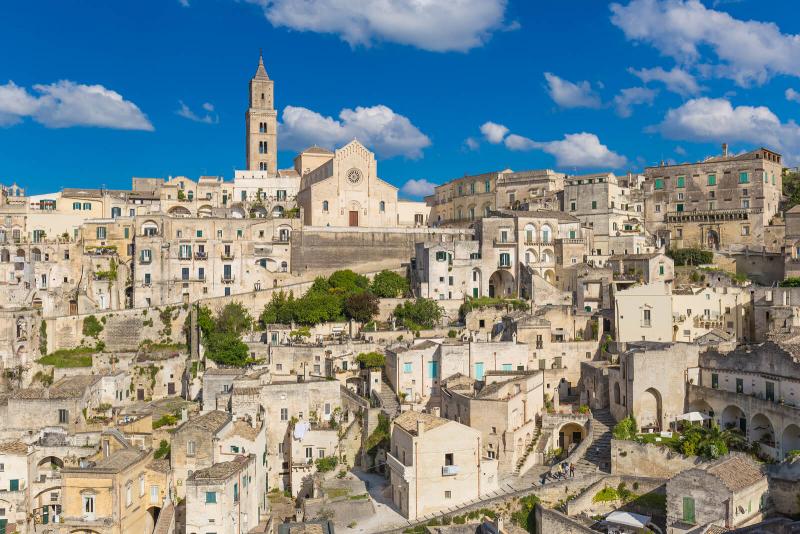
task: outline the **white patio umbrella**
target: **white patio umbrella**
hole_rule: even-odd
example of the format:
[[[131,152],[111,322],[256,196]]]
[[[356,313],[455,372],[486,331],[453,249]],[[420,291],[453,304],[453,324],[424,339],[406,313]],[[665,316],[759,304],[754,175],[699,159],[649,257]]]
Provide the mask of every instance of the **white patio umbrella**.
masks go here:
[[[711,418],[707,415],[697,411],[692,412],[688,412],[683,414],[678,417],[678,420],[682,420],[692,422],[698,422],[705,421]]]

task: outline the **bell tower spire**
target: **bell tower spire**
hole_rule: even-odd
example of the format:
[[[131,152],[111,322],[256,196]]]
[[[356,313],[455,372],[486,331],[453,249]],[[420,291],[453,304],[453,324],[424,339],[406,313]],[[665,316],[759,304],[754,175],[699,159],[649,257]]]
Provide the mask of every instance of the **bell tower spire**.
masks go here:
[[[272,174],[277,174],[277,112],[274,107],[274,83],[268,76],[263,59],[263,52],[260,50],[258,67],[255,74],[249,83],[249,107],[246,113],[246,153],[248,170],[255,170],[268,171]]]

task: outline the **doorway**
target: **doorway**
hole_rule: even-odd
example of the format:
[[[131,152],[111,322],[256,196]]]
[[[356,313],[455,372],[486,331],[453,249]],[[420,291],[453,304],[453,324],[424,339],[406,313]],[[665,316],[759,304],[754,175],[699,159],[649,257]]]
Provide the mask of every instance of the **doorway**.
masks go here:
[[[349,211],[349,226],[352,227],[358,227],[359,225],[359,215],[358,211]]]

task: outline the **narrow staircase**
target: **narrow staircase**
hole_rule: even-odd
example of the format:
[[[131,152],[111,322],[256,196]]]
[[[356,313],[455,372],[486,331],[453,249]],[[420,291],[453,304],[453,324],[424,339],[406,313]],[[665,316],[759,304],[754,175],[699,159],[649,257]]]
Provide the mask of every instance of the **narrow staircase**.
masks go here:
[[[389,383],[384,379],[382,382],[380,393],[374,393],[379,403],[382,410],[388,416],[390,420],[394,419],[400,412],[400,406],[396,395],[393,391]]]
[[[172,534],[175,529],[175,509],[173,504],[169,503],[160,512],[155,526],[152,534]]]
[[[606,473],[610,473],[611,467],[611,449],[612,429],[615,422],[608,409],[593,411],[592,432],[592,442],[584,454],[575,465],[576,476],[581,476],[595,474],[599,472]]]
[[[535,447],[538,441],[541,434],[541,422],[537,420],[534,434],[531,439],[529,443],[527,443],[524,453],[518,461],[513,471],[513,476],[520,476],[520,472],[528,457]]]

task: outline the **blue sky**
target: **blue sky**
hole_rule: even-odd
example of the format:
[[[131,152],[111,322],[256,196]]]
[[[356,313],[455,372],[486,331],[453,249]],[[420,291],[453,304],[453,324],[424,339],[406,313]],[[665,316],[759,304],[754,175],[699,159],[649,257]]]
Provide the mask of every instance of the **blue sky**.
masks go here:
[[[276,81],[276,103],[281,123],[279,166],[288,168],[297,149],[308,144],[340,145],[356,135],[378,153],[380,175],[412,196],[457,176],[501,169],[554,168],[575,174],[597,170],[634,171],[663,160],[689,161],[717,153],[724,140],[737,152],[763,143],[785,154],[790,165],[800,161],[800,5],[790,1],[621,0],[609,3],[596,0],[393,0],[143,0],[138,2],[76,1],[3,2],[0,65],[0,183],[18,182],[34,194],[69,186],[129,187],[131,176],[222,175],[229,179],[244,163],[244,121],[248,80],[254,72],[261,47],[269,75]]]

